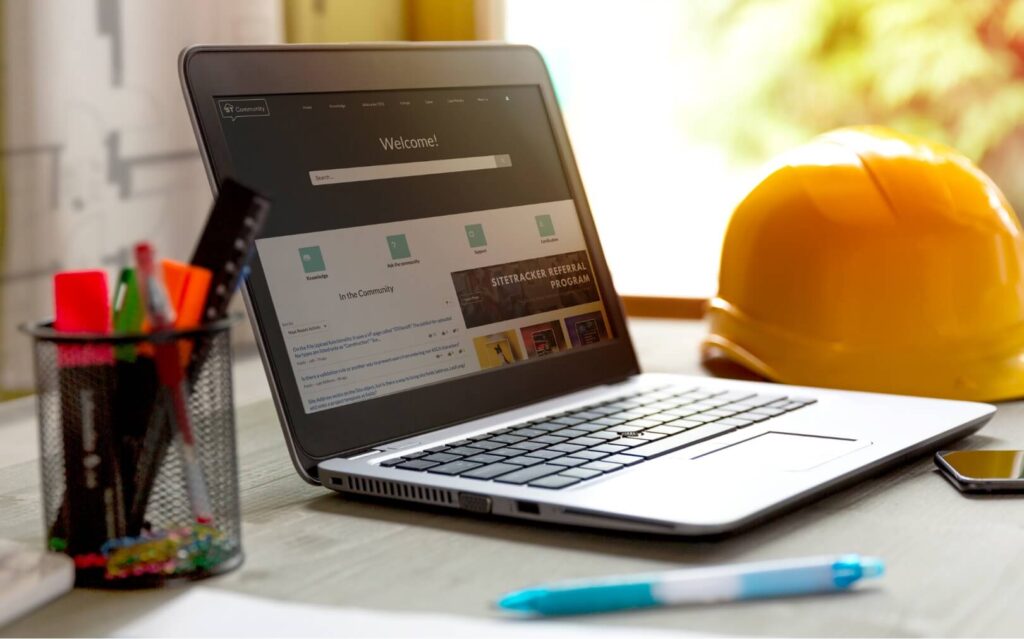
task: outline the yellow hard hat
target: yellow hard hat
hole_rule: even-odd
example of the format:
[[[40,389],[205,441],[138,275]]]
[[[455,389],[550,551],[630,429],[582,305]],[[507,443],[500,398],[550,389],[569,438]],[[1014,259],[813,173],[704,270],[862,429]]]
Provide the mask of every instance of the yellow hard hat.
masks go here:
[[[783,156],[769,166],[768,173],[734,210],[724,239],[718,295],[709,304],[710,333],[702,343],[705,359],[722,355],[767,378],[784,383],[987,401],[1024,396],[1024,244],[1020,223],[1000,190],[978,167],[951,148],[874,126],[834,130]]]

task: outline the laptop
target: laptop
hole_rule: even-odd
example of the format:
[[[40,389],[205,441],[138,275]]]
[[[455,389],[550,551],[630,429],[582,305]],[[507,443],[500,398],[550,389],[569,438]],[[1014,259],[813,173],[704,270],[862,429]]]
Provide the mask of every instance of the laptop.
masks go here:
[[[677,535],[712,535],[733,532],[979,429],[996,410],[983,404],[641,372],[544,63],[530,46],[471,44],[227,47],[202,45],[182,51],[179,63],[185,97],[213,189],[229,175],[262,191],[273,200],[273,213],[258,238],[244,295],[292,460],[303,480],[340,492],[542,522]],[[609,99],[625,99],[620,87],[609,87]]]

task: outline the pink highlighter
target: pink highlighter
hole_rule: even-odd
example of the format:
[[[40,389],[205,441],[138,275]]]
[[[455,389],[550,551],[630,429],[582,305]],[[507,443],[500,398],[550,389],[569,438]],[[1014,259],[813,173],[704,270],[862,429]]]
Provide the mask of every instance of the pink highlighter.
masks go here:
[[[125,526],[121,479],[112,417],[115,377],[113,347],[107,344],[69,342],[58,345],[56,355],[60,378],[60,408],[67,488],[65,497],[51,536],[65,539],[70,555],[94,552],[108,539],[116,538],[124,534]],[[109,334],[111,327],[111,307],[106,272],[99,270],[62,272],[54,276],[55,330],[68,333]]]

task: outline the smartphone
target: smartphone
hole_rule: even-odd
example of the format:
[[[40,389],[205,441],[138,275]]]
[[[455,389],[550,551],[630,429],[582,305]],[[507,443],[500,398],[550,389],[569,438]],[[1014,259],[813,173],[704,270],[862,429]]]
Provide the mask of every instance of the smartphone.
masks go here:
[[[963,450],[961,451],[941,451],[935,454],[935,463],[947,478],[962,492],[979,493],[1024,493],[1024,450]]]

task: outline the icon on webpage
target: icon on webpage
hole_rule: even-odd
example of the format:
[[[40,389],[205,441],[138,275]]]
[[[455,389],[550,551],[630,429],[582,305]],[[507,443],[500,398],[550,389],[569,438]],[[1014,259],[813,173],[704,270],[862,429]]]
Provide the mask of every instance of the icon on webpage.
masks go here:
[[[536,216],[535,219],[539,234],[542,237],[546,237],[555,235],[555,229],[550,215],[545,214]]]
[[[484,247],[488,244],[481,224],[465,225],[465,230],[470,247],[475,248]]]
[[[304,273],[315,273],[325,271],[326,269],[325,263],[319,246],[312,246],[298,249],[303,268]]]
[[[387,240],[391,258],[395,260],[404,259],[411,257],[410,249],[405,234],[387,236]]]

